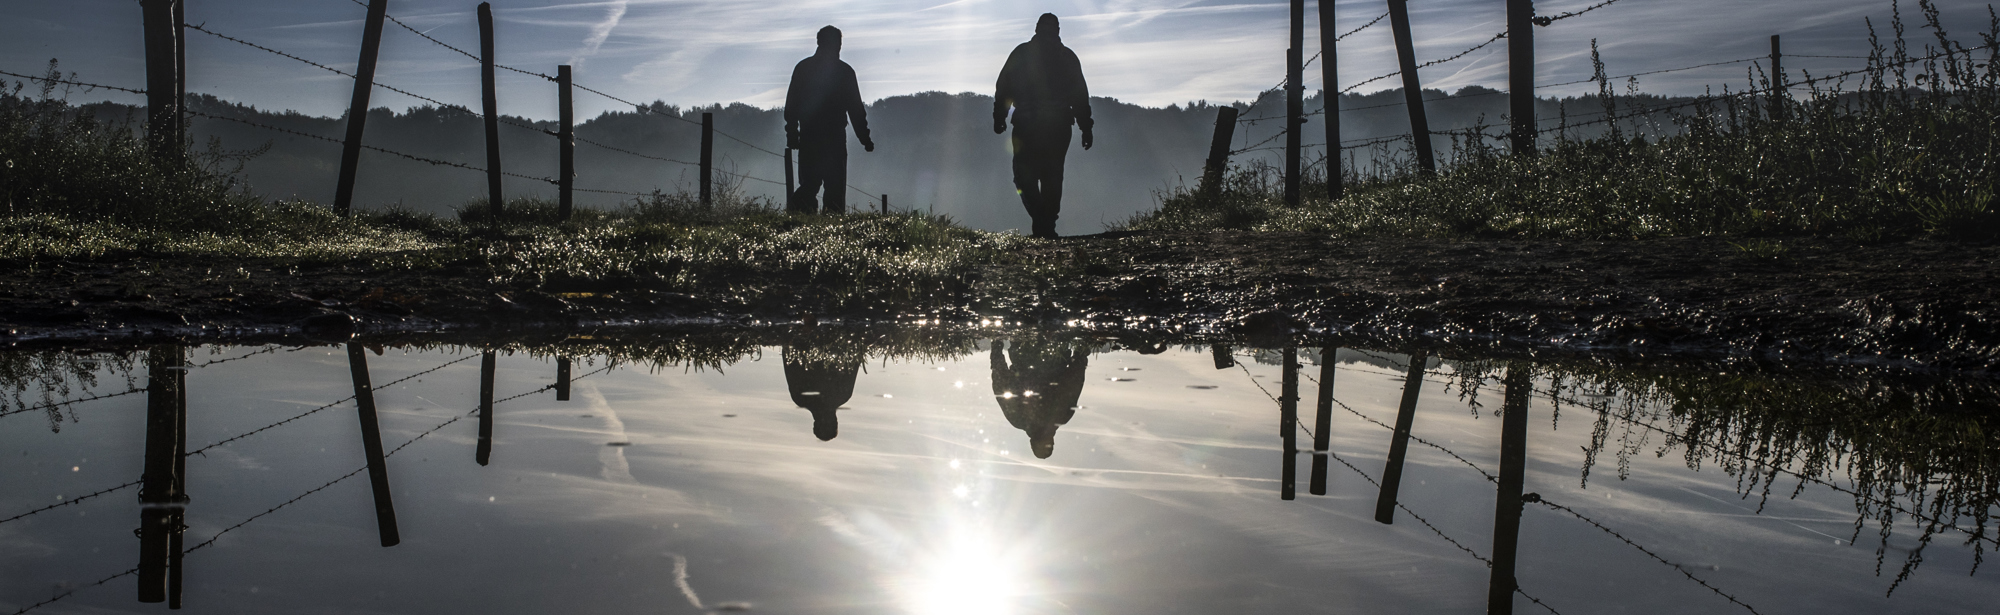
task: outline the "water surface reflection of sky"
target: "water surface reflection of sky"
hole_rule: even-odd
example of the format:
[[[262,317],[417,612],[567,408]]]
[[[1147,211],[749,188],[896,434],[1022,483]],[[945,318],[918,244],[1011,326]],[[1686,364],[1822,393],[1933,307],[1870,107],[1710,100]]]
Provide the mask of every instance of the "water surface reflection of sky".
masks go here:
[[[192,612],[664,612],[1057,614],[1274,612],[1469,613],[1485,610],[1495,529],[1493,473],[1500,467],[1502,385],[1489,381],[1472,407],[1458,389],[1425,382],[1411,433],[1443,448],[1411,445],[1394,524],[1374,520],[1391,431],[1335,409],[1329,495],[1280,500],[1280,366],[1251,361],[1219,371],[1208,351],[1090,353],[1074,415],[1055,429],[1052,454],[1041,460],[995,399],[991,354],[980,351],[946,363],[867,360],[838,416],[838,436],[822,442],[811,413],[795,404],[778,347],[717,371],[625,366],[602,373],[603,359],[577,358],[570,402],[540,392],[496,405],[490,465],[475,464],[476,420],[462,419],[417,440],[387,459],[401,545],[380,547],[367,473],[300,495],[365,464],[353,404],[341,404],[187,459],[187,544],[197,544],[271,508],[185,559],[185,610]],[[1621,480],[1617,462],[1600,457],[1587,482],[1580,476],[1595,416],[1572,407],[1557,416],[1544,396],[1529,405],[1525,489],[1616,531],[1630,544],[1577,518],[1530,503],[1520,519],[1519,612],[1737,613],[1779,613],[1978,612],[2000,595],[1992,574],[1967,575],[1973,555],[1960,536],[1940,536],[1924,553],[1924,566],[1889,597],[1883,596],[1915,534],[1900,525],[1878,577],[1872,524],[1860,546],[1845,544],[1856,521],[1852,497],[1810,484],[1796,498],[1744,499],[1734,477],[1712,468],[1695,471],[1659,437],[1638,443]],[[134,491],[124,491],[0,524],[0,606],[6,613],[76,590],[38,612],[136,612],[165,608],[134,601],[132,576],[87,586],[134,565]],[[132,480],[144,465],[146,398],[135,395],[73,405],[55,433],[35,414],[0,417],[0,518]],[[352,393],[346,351],[314,348],[187,371],[189,448],[239,435]],[[384,384],[464,355],[391,349],[369,357],[384,444],[391,449],[477,406],[480,361],[472,359],[394,386]],[[1405,381],[1394,360],[1343,352],[1333,394],[1355,413],[1393,423]],[[499,356],[494,395],[503,398],[550,384],[556,369],[539,358]],[[1311,428],[1319,366],[1301,369],[1302,427]],[[105,378],[99,390],[123,390],[123,379]],[[1305,483],[1310,452],[1300,454],[1299,482]],[[257,349],[222,348],[215,359]]]

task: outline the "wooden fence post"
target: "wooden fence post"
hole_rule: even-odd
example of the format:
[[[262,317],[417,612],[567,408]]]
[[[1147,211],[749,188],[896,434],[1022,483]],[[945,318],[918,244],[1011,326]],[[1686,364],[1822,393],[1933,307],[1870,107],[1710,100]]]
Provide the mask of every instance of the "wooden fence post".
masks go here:
[[[1409,356],[1410,364],[1407,372],[1387,463],[1382,477],[1375,518],[1379,523],[1392,524],[1398,499],[1400,482],[1417,404],[1423,380],[1423,370],[1428,358],[1426,352],[1418,351]]]
[[[492,351],[487,351],[482,354],[481,371],[479,385],[478,426],[475,459],[478,465],[485,466],[489,464],[492,445],[493,423],[493,408],[494,374],[496,367],[496,354]]]
[[[1534,73],[1534,11],[1533,0],[1508,0],[1508,30],[1510,115],[1512,150],[1515,155],[1534,155],[1536,148],[1537,124],[1535,116]]]
[[[791,211],[794,198],[795,186],[795,181],[793,157],[793,149],[788,147],[783,150],[785,185],[785,200],[787,211]]]
[[[349,342],[347,348],[364,449],[374,500],[381,547],[395,546],[400,540],[386,465],[385,452],[381,441],[375,401],[364,349],[359,343]]]
[[[555,390],[557,401],[571,401],[571,381],[572,361],[570,357],[564,356],[557,359],[557,370]]]
[[[558,219],[566,221],[571,217],[573,210],[573,191],[575,176],[575,160],[574,112],[572,98],[572,67],[568,65],[559,65],[557,73],[557,78],[559,93],[559,115],[560,127],[557,135],[560,143],[560,154],[558,183],[559,187],[559,204]]]
[[[1410,120],[1413,143],[1419,168],[1426,173],[1434,172],[1436,168],[1414,52],[1406,0],[1388,0],[1389,11]]]
[[[886,216],[890,214],[890,208],[889,195],[883,194],[881,197],[881,213]]]
[[[1290,0],[1290,13],[1289,49],[1287,54],[1285,176],[1285,204],[1296,209],[1301,203],[1300,186],[1302,131],[1304,122],[1303,109],[1303,58],[1304,0]]]
[[[1502,426],[1502,446],[1496,498],[1493,556],[1489,584],[1488,615],[1512,615],[1513,595],[1518,587],[1516,572],[1517,551],[1523,502],[1527,417],[1533,383],[1530,368],[1526,363],[1516,362],[1509,364],[1504,381],[1505,390],[1501,414]]]
[[[496,223],[502,213],[504,205],[499,137],[495,64],[495,38],[493,17],[490,3],[483,2],[478,5],[477,13],[481,39],[482,97],[486,138],[487,167],[489,196],[489,209]]]
[[[1323,85],[1323,118],[1326,141],[1327,187],[1330,201],[1338,201],[1344,194],[1344,172],[1339,155],[1341,142],[1337,69],[1337,34],[1335,12],[1335,2],[1331,0],[1321,0],[1318,4]],[[1316,464],[1324,465],[1323,457]]]
[[[1309,483],[1309,492],[1314,495],[1325,495],[1327,491],[1327,482],[1333,400],[1332,396],[1336,365],[1337,348],[1332,346],[1321,347],[1321,365],[1317,397],[1316,418],[1314,430],[1313,461]]]
[[[1769,114],[1772,119],[1782,119],[1785,114],[1784,101],[1787,95],[1785,75],[1782,66],[1782,57],[1780,41],[1780,35],[1770,35],[1770,76],[1771,90],[1767,96],[1769,104]]]
[[[186,62],[185,11],[187,0],[173,0],[173,15],[175,50],[175,97],[176,121],[172,124],[177,145],[175,154],[184,156],[184,146],[192,144],[188,139],[188,122],[185,112],[187,105],[186,87],[187,77]],[[170,586],[170,603],[175,603],[177,609],[178,586]]]
[[[702,113],[700,152],[700,176],[699,180],[700,202],[705,207],[712,206],[713,151],[714,137],[713,113],[706,112]]]
[[[1230,158],[1230,145],[1240,112],[1234,107],[1219,107],[1210,151],[1198,189],[1204,199],[1212,201],[1218,198]]]
[[[1298,415],[1297,411],[1298,393],[1298,373],[1297,352],[1294,346],[1286,346],[1282,356],[1284,363],[1282,374],[1280,400],[1282,455],[1281,500],[1292,500],[1296,499],[1296,480]]]
[[[177,5],[181,0],[146,0],[141,4],[147,69],[148,131],[149,152],[157,165],[164,167],[176,165],[184,159],[183,139],[181,133],[181,100],[176,98],[182,87],[179,70],[180,29],[175,17]]]
[[[344,216],[351,213],[358,163],[375,74],[388,0],[370,0],[365,20],[361,48],[347,121],[347,126],[335,199],[335,210]]]
[[[151,348],[148,353],[147,409],[143,464],[139,497],[143,506],[138,534],[141,544],[138,571],[138,601],[145,603],[165,602],[178,591],[171,587],[172,569],[176,559],[171,538],[179,532],[184,513],[182,507],[184,482],[178,471],[185,468],[182,458],[185,448],[185,351],[180,345],[162,345]]]

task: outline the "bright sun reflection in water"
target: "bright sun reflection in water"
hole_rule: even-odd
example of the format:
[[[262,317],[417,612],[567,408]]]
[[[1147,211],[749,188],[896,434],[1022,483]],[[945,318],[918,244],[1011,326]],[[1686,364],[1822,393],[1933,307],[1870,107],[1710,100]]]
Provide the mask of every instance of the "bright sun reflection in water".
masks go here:
[[[1015,575],[1016,564],[998,550],[985,531],[968,530],[956,533],[944,542],[942,551],[927,554],[916,569],[906,597],[908,612],[914,615],[1009,615],[1014,613],[1013,602],[1022,590]]]

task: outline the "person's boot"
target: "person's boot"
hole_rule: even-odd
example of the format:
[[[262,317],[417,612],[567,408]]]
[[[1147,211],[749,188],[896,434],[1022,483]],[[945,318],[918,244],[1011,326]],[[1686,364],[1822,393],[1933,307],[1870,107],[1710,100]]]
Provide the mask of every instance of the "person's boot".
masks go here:
[[[1032,236],[1036,238],[1047,239],[1055,239],[1059,237],[1055,230],[1055,221],[1044,218],[1038,218],[1033,221],[1032,228]]]

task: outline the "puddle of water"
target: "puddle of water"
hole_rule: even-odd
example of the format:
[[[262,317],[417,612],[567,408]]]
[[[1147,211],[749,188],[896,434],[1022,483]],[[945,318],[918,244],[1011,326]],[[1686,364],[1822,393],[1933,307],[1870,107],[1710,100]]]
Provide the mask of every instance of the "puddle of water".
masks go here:
[[[1808,382],[1758,374],[1630,371],[1594,366],[1451,360],[1360,350],[1183,348],[1134,352],[1079,339],[832,341],[804,336],[773,347],[755,341],[605,340],[486,353],[458,346],[162,347],[124,354],[4,353],[0,365],[0,610],[141,612],[171,601],[191,612],[571,612],[974,613],[1460,612],[1665,613],[1978,612],[2000,595],[1992,573],[1969,573],[1995,533],[1970,538],[1994,503],[1994,448],[1982,433],[1964,433],[1996,410],[1985,383]],[[1901,576],[1930,526],[1919,567]],[[1916,496],[1882,475],[1926,486]],[[353,399],[364,377],[372,405]]]

